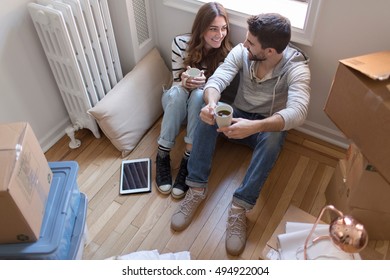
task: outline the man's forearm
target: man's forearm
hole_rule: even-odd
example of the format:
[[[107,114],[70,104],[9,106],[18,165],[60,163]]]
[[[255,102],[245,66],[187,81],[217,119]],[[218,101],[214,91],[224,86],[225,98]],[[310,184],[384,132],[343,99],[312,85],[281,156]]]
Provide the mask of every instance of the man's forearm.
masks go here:
[[[284,127],[285,122],[282,116],[278,114],[274,114],[274,115],[264,119],[255,121],[257,123],[256,126],[256,132],[263,132],[267,131],[269,132],[282,131]]]
[[[203,98],[205,102],[205,104],[217,104],[220,98],[220,94],[218,90],[212,87],[208,87],[210,88],[206,88],[203,94]]]

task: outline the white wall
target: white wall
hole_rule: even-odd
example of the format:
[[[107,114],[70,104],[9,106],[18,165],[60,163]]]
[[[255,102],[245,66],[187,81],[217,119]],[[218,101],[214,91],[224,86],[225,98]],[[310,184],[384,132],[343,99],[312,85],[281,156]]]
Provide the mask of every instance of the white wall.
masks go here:
[[[23,0],[2,0],[0,14],[0,122],[27,121],[31,124],[44,150],[48,148],[64,134],[63,130],[70,122],[57,87],[29,15],[26,6],[29,1]],[[346,142],[338,130],[323,112],[325,103],[339,59],[381,50],[390,49],[390,38],[388,28],[390,24],[388,13],[390,9],[390,1],[386,0],[324,0],[319,18],[314,44],[310,47],[300,45],[311,57],[312,83],[312,97],[307,123],[301,128],[312,134],[341,145]],[[157,45],[166,62],[170,67],[170,47],[172,39],[176,34],[190,31],[194,14],[166,7],[161,0],[150,0],[153,11]],[[128,0],[108,0],[123,71],[125,75],[133,66],[129,33],[128,20],[125,7]],[[232,26],[232,39],[235,44],[244,40],[246,30]]]
[[[69,124],[69,118],[59,92],[45,55],[27,9],[27,3],[32,1],[20,0],[2,0],[0,12],[0,122],[28,121],[32,127],[43,148],[46,149],[56,142],[63,134],[63,128]]]

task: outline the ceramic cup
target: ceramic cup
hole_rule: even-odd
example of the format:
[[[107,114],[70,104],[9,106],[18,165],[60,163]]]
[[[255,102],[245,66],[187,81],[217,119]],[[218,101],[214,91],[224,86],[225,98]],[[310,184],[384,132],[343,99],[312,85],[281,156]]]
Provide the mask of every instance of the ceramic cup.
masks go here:
[[[226,104],[220,104],[214,109],[215,113],[215,117],[218,127],[221,127],[230,126],[231,124],[233,113],[233,109],[230,105]]]
[[[191,77],[197,77],[201,75],[201,70],[200,70],[196,68],[190,68],[185,72]]]

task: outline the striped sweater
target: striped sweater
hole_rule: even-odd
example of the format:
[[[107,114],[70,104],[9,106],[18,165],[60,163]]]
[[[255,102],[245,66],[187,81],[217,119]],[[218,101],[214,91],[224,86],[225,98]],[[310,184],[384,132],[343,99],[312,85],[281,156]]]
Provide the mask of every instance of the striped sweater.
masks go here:
[[[180,75],[184,70],[185,72],[184,59],[186,58],[187,54],[186,50],[188,46],[188,43],[191,38],[191,34],[185,34],[183,35],[179,35],[174,38],[172,42],[172,67],[173,81],[173,85],[177,85],[181,84],[181,80]]]

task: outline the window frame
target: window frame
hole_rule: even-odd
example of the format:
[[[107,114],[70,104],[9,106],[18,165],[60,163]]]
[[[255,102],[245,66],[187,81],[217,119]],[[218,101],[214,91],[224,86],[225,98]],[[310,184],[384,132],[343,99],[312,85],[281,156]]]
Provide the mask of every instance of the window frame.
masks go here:
[[[322,2],[322,0],[308,0],[308,6],[306,18],[305,23],[303,29],[297,28],[292,25],[292,36],[291,40],[294,42],[309,46],[313,45],[314,38],[316,26]],[[195,0],[163,0],[164,5],[178,9],[196,14],[200,6],[204,4],[204,2]],[[227,9],[229,13],[230,24],[247,29],[246,20],[249,15],[235,10]]]

